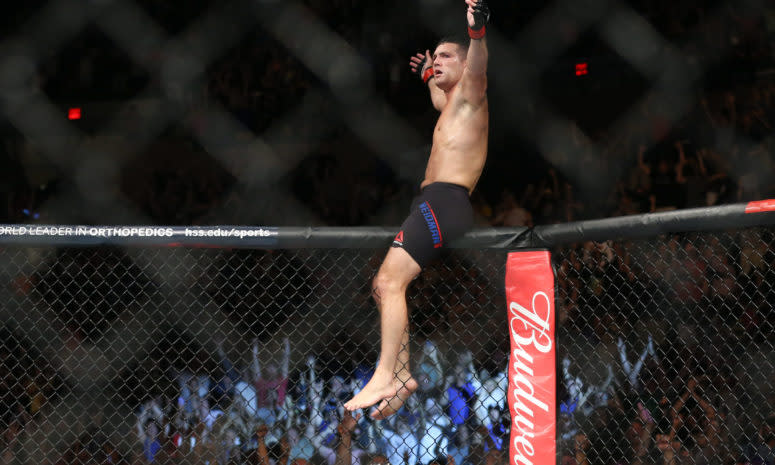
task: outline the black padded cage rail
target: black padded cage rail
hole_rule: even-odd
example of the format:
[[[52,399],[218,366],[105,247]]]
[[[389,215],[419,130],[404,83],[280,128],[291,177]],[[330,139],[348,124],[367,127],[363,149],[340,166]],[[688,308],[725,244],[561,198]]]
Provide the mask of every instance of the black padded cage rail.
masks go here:
[[[509,422],[505,399],[508,347],[503,290],[504,261],[507,250],[540,247],[551,248],[557,275],[558,380],[558,463],[669,463],[675,456],[687,463],[766,463],[775,433],[775,291],[772,201],[521,229],[481,229],[468,234],[416,279],[407,293],[411,315],[411,367],[420,387],[403,410],[387,421],[343,420],[342,402],[367,379],[376,361],[379,340],[377,311],[370,297],[371,281],[395,232],[389,228],[325,228],[0,225],[0,269],[2,309],[0,356],[2,451],[11,463],[260,463],[259,435],[273,464],[282,460],[326,464],[343,460],[341,429],[350,425],[352,463],[378,463],[381,455],[394,464],[455,460],[456,464],[506,463]]]

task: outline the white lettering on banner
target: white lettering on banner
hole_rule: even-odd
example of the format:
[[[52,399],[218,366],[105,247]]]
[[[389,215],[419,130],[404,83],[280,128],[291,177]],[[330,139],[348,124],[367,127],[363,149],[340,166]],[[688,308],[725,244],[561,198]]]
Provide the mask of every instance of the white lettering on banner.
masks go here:
[[[193,229],[185,228],[184,233],[185,237],[238,237],[241,239],[247,237],[267,237],[276,236],[277,232],[261,228],[257,229],[242,229],[234,228],[228,229],[224,228],[206,229]]]
[[[75,236],[108,237],[172,237],[174,233],[172,228],[152,227],[76,227],[75,232]]]
[[[27,234],[27,228],[23,226],[5,226],[0,229],[0,233],[4,235],[23,235]]]
[[[73,231],[72,227],[58,226],[37,226],[33,227],[17,226],[4,226],[0,228],[0,234],[4,235],[23,236],[65,236],[72,235]]]
[[[517,436],[514,441],[514,447],[517,452],[516,461],[527,464],[532,464],[532,461],[526,458],[526,455],[531,457],[535,454],[535,450],[531,442],[523,436]]]
[[[511,302],[509,307],[512,314],[510,325],[511,333],[519,345],[534,345],[536,349],[543,353],[548,353],[552,347],[552,342],[551,338],[547,333],[550,329],[551,308],[549,298],[545,292],[538,292],[533,295],[532,302],[533,309],[529,310],[516,302]],[[532,328],[540,331],[538,337],[545,339],[545,344],[539,344],[535,337],[535,331],[532,332],[530,338],[523,338],[515,331],[513,327],[515,320],[520,320],[523,324],[525,329]],[[545,319],[540,318],[537,313],[535,305],[537,297],[541,296],[546,301],[546,315]],[[519,314],[514,314],[516,310]]]
[[[101,237],[105,238],[112,237],[173,237],[176,233],[174,229],[169,227],[128,227],[90,226],[77,226],[73,227],[67,226],[45,225],[22,226],[10,225],[0,225],[0,235],[17,236],[60,236]],[[212,227],[214,228],[193,229],[185,228],[183,234],[187,237],[234,237],[238,238],[267,237],[273,237],[278,235],[277,231],[264,228],[230,228]]]
[[[509,308],[510,314],[509,326],[512,340],[516,346],[512,353],[512,367],[514,371],[511,380],[512,392],[514,396],[513,411],[516,415],[513,419],[513,425],[520,434],[514,436],[513,444],[515,453],[514,457],[517,462],[527,465],[533,465],[531,458],[535,455],[535,448],[531,440],[536,437],[533,408],[539,408],[545,412],[549,413],[549,404],[536,397],[535,388],[531,379],[534,375],[534,358],[528,350],[534,349],[541,353],[551,352],[553,341],[550,335],[551,305],[548,295],[540,290],[533,295],[531,305],[533,309],[529,309],[516,302],[510,302]],[[530,335],[526,337],[519,334],[519,323],[523,332],[530,331]],[[536,309],[536,301],[540,298],[543,305]],[[540,317],[539,313],[545,313],[544,317]]]

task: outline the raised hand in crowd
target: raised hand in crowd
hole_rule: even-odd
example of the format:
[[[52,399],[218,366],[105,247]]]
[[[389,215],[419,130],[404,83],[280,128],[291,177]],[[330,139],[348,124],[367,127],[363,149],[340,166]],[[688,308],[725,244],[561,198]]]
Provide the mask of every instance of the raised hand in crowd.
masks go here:
[[[678,429],[682,423],[682,419],[676,415],[671,422],[671,428],[668,434],[657,434],[656,440],[657,444],[657,448],[662,452],[662,463],[659,465],[679,465],[683,463],[688,454],[688,452],[682,445],[676,434]]]
[[[656,427],[656,423],[652,416],[642,403],[638,403],[639,415],[638,422],[639,428],[631,429],[631,452],[633,458],[630,463],[632,465],[652,465],[648,461],[648,453],[651,442],[652,434]]]
[[[651,335],[649,335],[647,344],[634,364],[628,359],[627,350],[624,340],[620,336],[617,340],[617,346],[624,373],[629,386],[635,393],[639,388],[639,377],[647,356],[654,354],[653,339]]]
[[[262,424],[257,427],[255,431],[255,435],[258,445],[255,456],[255,461],[254,465],[270,465],[267,446],[266,447],[265,439],[269,431],[267,424]]]
[[[291,445],[288,432],[281,437],[279,442],[280,448],[280,456],[277,462],[279,464],[285,464],[289,463],[292,446]]]
[[[258,383],[262,379],[262,375],[261,364],[259,358],[259,351],[258,338],[253,338],[251,342],[251,348],[252,362],[251,366],[252,370],[253,380],[254,383]]]
[[[673,404],[671,411],[671,417],[675,418],[679,417],[679,413],[688,399],[691,397],[700,407],[704,413],[707,421],[714,419],[716,416],[716,410],[711,403],[698,392],[699,380],[691,376],[687,382],[686,389],[679,399]]]
[[[290,343],[288,337],[283,337],[283,357],[281,367],[281,374],[283,378],[287,378],[289,374],[290,359],[291,353]]]
[[[356,417],[353,417],[351,412],[345,409],[341,421],[337,427],[337,431],[339,438],[339,442],[337,449],[335,465],[352,465],[352,435],[361,416],[360,412]]]

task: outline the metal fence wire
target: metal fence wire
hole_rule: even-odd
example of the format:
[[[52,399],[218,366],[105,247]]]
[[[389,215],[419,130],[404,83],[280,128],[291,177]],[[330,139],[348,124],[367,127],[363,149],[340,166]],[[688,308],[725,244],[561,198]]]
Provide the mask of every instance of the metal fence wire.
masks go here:
[[[775,330],[772,229],[750,229],[725,233],[678,234],[630,242],[586,243],[579,247],[563,250],[557,255],[559,298],[563,303],[558,308],[559,345],[562,376],[559,438],[566,454],[586,453],[589,463],[771,463],[775,417],[774,339]]]
[[[3,452],[7,463],[194,463],[225,464],[260,463],[259,437],[273,463],[281,459],[331,465],[344,459],[342,445],[349,444],[354,463],[427,464],[438,458],[461,464],[506,463],[510,422],[506,404],[508,341],[503,283],[505,261],[503,249],[454,250],[424,272],[410,287],[412,372],[421,386],[404,409],[389,420],[375,422],[366,415],[353,422],[343,415],[342,403],[364,382],[375,364],[379,339],[377,313],[370,296],[370,283],[384,252],[372,249],[306,249],[264,250],[140,247],[31,248],[10,245],[0,250],[4,287],[2,313]],[[775,415],[773,229],[754,228],[724,233],[679,234],[642,240],[582,244],[556,248],[558,351],[558,463],[770,463]]]

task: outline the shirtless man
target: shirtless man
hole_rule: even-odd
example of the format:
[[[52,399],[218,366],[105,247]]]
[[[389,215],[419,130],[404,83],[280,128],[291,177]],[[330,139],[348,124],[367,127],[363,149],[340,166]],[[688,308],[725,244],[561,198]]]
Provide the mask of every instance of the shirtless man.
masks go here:
[[[362,390],[343,405],[350,411],[371,406],[382,401],[370,416],[376,419],[382,419],[396,412],[416,389],[418,385],[409,372],[407,286],[431,260],[437,257],[442,246],[461,236],[473,226],[473,211],[469,198],[482,172],[487,152],[489,111],[486,94],[487,80],[486,74],[488,55],[485,37],[485,25],[490,15],[484,0],[465,0],[466,5],[469,40],[442,38],[431,57],[430,51],[411,57],[410,66],[429,87],[432,104],[441,113],[434,130],[433,143],[420,195],[414,199],[410,213],[393,242],[373,282],[373,296],[381,315],[381,353],[374,375]]]

